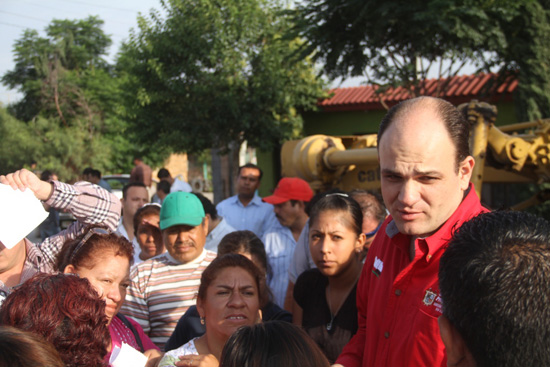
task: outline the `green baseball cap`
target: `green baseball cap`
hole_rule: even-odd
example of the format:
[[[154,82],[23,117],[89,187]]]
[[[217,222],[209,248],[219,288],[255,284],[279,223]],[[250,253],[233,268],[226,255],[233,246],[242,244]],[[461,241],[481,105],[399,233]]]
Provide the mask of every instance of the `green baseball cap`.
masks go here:
[[[202,223],[205,213],[202,205],[199,199],[193,193],[181,192],[173,192],[166,196],[162,204],[160,214],[160,229],[162,230],[177,225],[197,226]]]

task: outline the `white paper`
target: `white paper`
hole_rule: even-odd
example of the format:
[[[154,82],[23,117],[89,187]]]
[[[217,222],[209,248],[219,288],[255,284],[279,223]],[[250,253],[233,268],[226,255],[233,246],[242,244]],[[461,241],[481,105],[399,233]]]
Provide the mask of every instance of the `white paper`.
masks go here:
[[[30,188],[24,191],[14,190],[8,185],[0,184],[0,241],[6,248],[11,249],[41,223],[47,218],[49,212],[45,211],[41,201],[36,198]]]
[[[138,351],[126,343],[122,343],[122,347],[115,346],[113,350],[109,360],[109,364],[113,367],[143,367],[146,365],[148,358],[143,354]]]

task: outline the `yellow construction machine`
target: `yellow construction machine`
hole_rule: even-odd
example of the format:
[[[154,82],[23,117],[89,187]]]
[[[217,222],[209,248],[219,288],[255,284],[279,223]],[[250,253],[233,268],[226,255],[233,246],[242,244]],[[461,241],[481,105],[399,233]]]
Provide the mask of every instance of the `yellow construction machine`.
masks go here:
[[[495,106],[474,100],[458,107],[465,115],[471,126],[470,142],[471,150],[476,162],[475,168],[471,179],[480,198],[483,185],[489,183],[537,183],[550,182],[550,119],[541,120],[497,127],[495,123],[497,110]],[[303,139],[286,142],[281,150],[282,176],[300,177],[308,181],[313,189],[318,192],[333,187],[349,190],[358,188],[372,190],[380,189],[380,174],[377,155],[377,134],[335,137],[321,135],[309,136]],[[529,199],[514,206],[518,210],[543,202],[550,199],[550,191],[542,190]]]

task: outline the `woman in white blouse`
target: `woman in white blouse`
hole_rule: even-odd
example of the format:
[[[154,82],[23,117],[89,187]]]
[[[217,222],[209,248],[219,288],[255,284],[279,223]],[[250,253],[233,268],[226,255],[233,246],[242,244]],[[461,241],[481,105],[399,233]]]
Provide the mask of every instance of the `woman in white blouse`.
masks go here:
[[[217,366],[224,345],[231,335],[241,326],[252,325],[261,321],[260,300],[262,298],[260,284],[262,275],[259,269],[246,257],[236,254],[227,254],[214,260],[203,272],[197,298],[197,309],[206,328],[205,334],[190,341],[177,349],[167,352],[161,361],[158,367],[175,366]]]

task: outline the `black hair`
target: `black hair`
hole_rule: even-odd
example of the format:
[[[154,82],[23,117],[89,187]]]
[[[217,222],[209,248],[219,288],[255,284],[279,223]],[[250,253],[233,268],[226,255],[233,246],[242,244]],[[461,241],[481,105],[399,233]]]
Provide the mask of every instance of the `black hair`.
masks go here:
[[[265,283],[267,278],[270,278],[272,273],[270,264],[268,262],[264,244],[258,236],[249,230],[233,231],[224,236],[218,245],[218,256],[222,256],[231,253],[245,253],[250,254],[253,259],[263,267],[262,272],[265,272],[266,276],[262,278],[261,286],[264,290],[262,294],[261,304],[264,305],[268,303],[272,297],[271,291]]]
[[[317,220],[318,217],[322,212],[330,210],[346,212],[350,214],[352,220],[350,223],[351,229],[358,235],[362,233],[363,214],[358,202],[351,198],[346,194],[341,194],[338,193],[334,194],[330,194],[322,198],[315,204],[311,210],[309,221],[310,221],[310,225]]]
[[[329,190],[315,194],[311,199],[306,205],[305,207],[305,211],[308,216],[310,216],[311,210],[316,203],[321,199],[330,194],[339,193],[345,194],[343,193],[346,193],[342,190],[338,188],[334,188]]]
[[[250,326],[240,327],[229,339],[224,346],[220,360],[220,367],[330,367],[329,362],[317,345],[300,327],[284,321],[269,321]]]
[[[134,187],[142,187],[146,189],[148,189],[147,188],[144,183],[140,182],[130,182],[124,186],[122,191],[123,195],[123,198],[126,199],[127,192],[129,188]]]
[[[53,344],[47,341],[40,335],[36,333],[22,330],[11,326],[2,325],[0,328],[0,365],[14,367],[29,367],[33,366],[52,367],[65,367],[64,363]]]
[[[457,108],[449,102],[439,98],[423,96],[403,101],[391,108],[382,120],[380,124],[377,139],[377,146],[380,147],[381,140],[384,133],[394,120],[399,118],[406,117],[408,113],[414,112],[416,108],[432,108],[435,113],[437,113],[443,122],[455,147],[456,153],[456,162],[457,170],[459,164],[470,155],[469,138],[470,127],[463,114],[459,112]]]
[[[91,167],[87,167],[83,170],[82,174],[83,176],[90,175],[93,170],[93,168]]]
[[[520,367],[525,366],[550,366],[550,222],[526,212],[502,211],[482,214],[463,224],[454,235],[440,261],[439,280],[441,294],[443,301],[443,313],[461,335],[478,366]]]
[[[158,171],[157,176],[159,180],[161,180],[165,178],[171,177],[170,173],[166,168],[162,168]]]
[[[151,203],[143,206],[137,210],[135,214],[133,219],[134,231],[134,235],[137,236],[137,232],[139,227],[139,225],[144,217],[150,215],[155,215],[160,216],[160,210],[161,206],[157,204],[153,203]]]
[[[207,289],[223,269],[233,267],[237,267],[246,271],[254,279],[258,292],[258,300],[260,305],[262,299],[264,299],[263,293],[264,291],[261,285],[263,275],[256,265],[251,260],[239,254],[231,253],[225,255],[216,257],[206,268],[201,275],[201,280],[198,291],[198,298],[202,300],[206,300]]]
[[[161,181],[156,184],[157,190],[158,191],[162,191],[167,195],[169,194],[171,190],[171,186],[169,182],[165,181]]]
[[[261,180],[263,175],[263,171],[256,165],[251,163],[248,163],[244,165],[239,167],[238,171],[238,175],[240,176],[241,170],[244,168],[248,168],[255,169],[259,171],[259,180]]]
[[[201,203],[205,212],[205,214],[209,214],[212,219],[214,220],[218,218],[218,214],[216,208],[210,200],[203,195],[195,192],[194,195],[197,196]]]
[[[96,178],[101,179],[101,171],[100,171],[96,169],[92,169],[90,173],[93,177],[98,177]]]
[[[49,170],[44,170],[41,174],[40,179],[43,181],[48,181],[50,180],[52,175],[53,175],[53,172]]]

